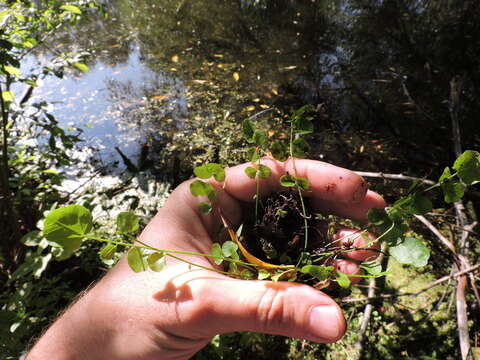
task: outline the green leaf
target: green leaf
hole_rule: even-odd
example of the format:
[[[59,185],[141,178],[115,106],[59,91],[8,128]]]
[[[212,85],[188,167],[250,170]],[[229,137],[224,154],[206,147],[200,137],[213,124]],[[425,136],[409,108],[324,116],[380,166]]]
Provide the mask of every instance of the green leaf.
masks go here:
[[[47,240],[55,243],[62,247],[66,253],[72,253],[80,247],[83,239],[91,230],[93,221],[90,211],[81,205],[69,205],[52,211],[47,215],[44,221],[43,233]]]
[[[301,177],[296,177],[295,180],[296,180],[296,184],[300,187],[300,189],[304,190],[308,190],[310,187],[310,183],[308,179]]]
[[[255,167],[250,167],[245,168],[244,173],[250,178],[255,179],[257,174],[257,169],[253,168]]]
[[[200,180],[194,180],[190,185],[190,190],[193,196],[206,196],[212,201],[215,197],[215,192],[214,188],[211,184],[204,182]]]
[[[212,210],[212,204],[204,202],[201,202],[199,205],[199,209],[202,214],[209,214]]]
[[[85,64],[77,62],[76,62],[72,64],[74,65],[73,66],[81,71],[85,73],[89,72],[89,67]]]
[[[439,179],[440,184],[441,183],[443,182],[451,176],[451,172],[449,168],[450,167],[446,167],[443,172]]]
[[[415,193],[401,200],[401,202],[396,202],[394,206],[398,204],[398,207],[410,214],[422,215],[431,211],[433,206],[429,198],[425,196],[418,193]]]
[[[43,239],[43,236],[41,232],[37,230],[34,230],[24,235],[20,240],[20,242],[27,246],[38,246]]]
[[[127,260],[130,267],[133,271],[138,273],[139,272],[146,271],[148,266],[148,265],[145,258],[144,250],[135,246],[128,251],[127,256]]]
[[[262,148],[266,146],[268,140],[268,136],[265,131],[255,130],[254,134],[253,135],[253,142]]]
[[[469,185],[476,181],[480,181],[480,153],[476,151],[468,150],[461,155],[457,158],[453,166],[453,168],[457,171],[460,178],[465,184]]]
[[[403,264],[408,264],[417,267],[425,266],[428,262],[430,254],[429,250],[419,239],[411,237],[406,237],[403,241],[396,245],[389,248],[390,254],[399,262]]]
[[[271,275],[269,271],[262,269],[261,268],[258,272],[257,280],[264,280],[270,278]]]
[[[382,276],[386,274],[388,272],[382,272],[382,264],[375,261],[371,261],[369,262],[364,262],[359,266],[368,274],[374,276]]]
[[[77,6],[71,5],[64,5],[60,6],[60,8],[68,12],[69,12],[80,15],[82,14],[81,10]]]
[[[292,152],[294,157],[303,158],[307,157],[307,154],[310,149],[310,147],[306,140],[302,138],[298,138],[293,141],[292,146]]]
[[[294,118],[293,123],[294,128],[294,132],[298,134],[309,134],[313,132],[314,128],[312,121],[311,123],[312,118],[310,117],[300,116]]]
[[[12,91],[3,91],[2,94],[2,98],[5,103],[13,103],[14,101],[14,95]]]
[[[221,245],[218,243],[214,243],[212,246],[211,253],[214,259],[215,264],[220,265],[223,261],[223,251]]]
[[[255,128],[254,124],[249,120],[247,119],[242,122],[242,133],[244,137],[247,142],[252,143],[254,142],[253,135],[254,137]]]
[[[335,273],[335,277],[337,282],[342,288],[347,289],[349,288],[351,283],[350,280],[346,274],[338,271]]]
[[[238,246],[235,242],[231,241],[225,241],[222,246],[222,250],[223,256],[228,258],[236,255],[237,254]]]
[[[148,256],[147,261],[149,268],[153,271],[158,272],[162,270],[166,265],[166,257],[163,252],[154,252]]]
[[[389,219],[388,215],[384,209],[372,208],[368,211],[368,212],[367,216],[369,221],[374,224],[376,225],[380,225]]]
[[[301,267],[300,272],[301,272],[305,274],[308,274],[322,281],[328,279],[332,273],[333,269],[333,266],[308,265]]]
[[[288,159],[288,149],[286,145],[282,142],[278,140],[277,140],[272,143],[272,144],[270,148],[272,155],[275,159],[280,161],[284,161]]]
[[[451,181],[449,182],[445,182],[441,184],[441,188],[442,188],[444,194],[444,198],[445,202],[449,203],[453,203],[458,201],[463,197],[464,193],[465,192],[464,187],[460,182],[455,182]]]
[[[253,272],[247,269],[245,269],[240,272],[240,277],[245,280],[250,280],[255,278],[255,276]]]
[[[292,187],[296,186],[295,179],[293,176],[287,174],[280,177],[280,182],[281,186],[288,187]]]
[[[219,164],[215,163],[207,163],[194,169],[194,174],[198,177],[203,179],[207,179],[213,176],[216,180],[221,182],[225,180],[225,171],[223,167]]]
[[[271,169],[267,166],[260,164],[258,166],[258,174],[259,178],[264,179],[265,179],[269,178],[272,174],[272,173]]]
[[[256,147],[251,147],[247,149],[247,156],[250,162],[255,163],[259,158],[260,160],[260,153],[258,148]]]
[[[22,75],[19,69],[15,67],[9,66],[4,66],[4,68],[5,72],[11,75],[18,77],[22,77]]]
[[[137,231],[139,227],[139,222],[140,218],[138,216],[131,212],[122,212],[120,213],[119,213],[116,220],[117,226],[117,232],[122,233],[133,233]]]
[[[100,258],[104,260],[109,260],[113,258],[117,249],[117,245],[113,244],[107,244],[107,245],[103,247],[99,253]]]

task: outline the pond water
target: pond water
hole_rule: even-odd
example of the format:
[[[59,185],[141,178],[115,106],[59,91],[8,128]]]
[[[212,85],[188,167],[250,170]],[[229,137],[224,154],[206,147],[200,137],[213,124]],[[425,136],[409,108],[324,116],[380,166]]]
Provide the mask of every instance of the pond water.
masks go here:
[[[45,79],[35,95],[53,103],[55,116],[64,124],[84,127],[85,146],[94,147],[102,163],[121,162],[117,148],[135,163],[145,147],[155,152],[156,160],[165,161],[165,156],[175,155],[178,162],[193,156],[199,159],[226,158],[218,147],[224,139],[227,150],[238,133],[234,125],[251,116],[274,127],[279,125],[291,111],[308,102],[317,107],[316,129],[322,136],[315,149],[316,155],[341,162],[350,158],[334,158],[329,136],[350,138],[349,143],[357,141],[349,151],[359,151],[366,138],[352,140],[352,132],[369,131],[368,138],[409,152],[412,147],[416,155],[400,156],[404,162],[436,163],[439,150],[449,137],[451,80],[458,77],[462,79],[461,116],[464,122],[466,144],[478,146],[479,141],[475,118],[478,114],[478,81],[479,25],[474,20],[480,9],[475,2],[466,1],[462,6],[449,3],[442,7],[427,1],[346,1],[295,0],[257,1],[227,0],[217,1],[195,0],[120,0],[107,2],[109,18],[96,19],[53,39],[58,49],[72,49],[88,45],[95,50],[89,62],[90,73],[68,73],[64,79]],[[421,144],[429,151],[419,155],[415,144]],[[43,58],[30,58],[23,68]],[[188,152],[179,155],[178,147],[188,148]],[[431,127],[430,135],[420,130]],[[164,158],[157,156],[167,148]]]

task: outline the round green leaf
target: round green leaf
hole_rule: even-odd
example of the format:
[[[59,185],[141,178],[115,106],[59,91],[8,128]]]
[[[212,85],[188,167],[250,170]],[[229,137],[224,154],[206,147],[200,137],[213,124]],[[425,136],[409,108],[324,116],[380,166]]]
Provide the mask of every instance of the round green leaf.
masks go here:
[[[453,168],[457,171],[460,178],[465,184],[469,185],[476,181],[480,181],[480,153],[476,151],[468,150],[461,155],[457,158],[453,166]]]
[[[310,184],[308,180],[308,179],[301,177],[296,177],[295,180],[296,180],[296,184],[303,190],[308,190],[310,188]]]
[[[253,142],[262,148],[265,147],[268,140],[268,137],[265,131],[255,130],[254,134],[253,135]]]
[[[265,179],[269,178],[272,174],[272,173],[271,169],[267,166],[260,164],[258,166],[258,174],[259,178],[264,179]]]
[[[349,278],[348,277],[345,273],[339,272],[337,271],[335,275],[336,280],[337,282],[342,288],[347,289],[349,288],[351,283]]]
[[[235,242],[231,241],[225,241],[222,246],[222,252],[224,257],[232,257],[232,255],[236,254],[238,249],[238,245]]]
[[[296,157],[300,158],[304,158],[308,155],[307,154],[310,149],[310,147],[306,140],[303,139],[303,138],[299,138],[294,140],[292,144],[293,150],[293,156]]]
[[[119,213],[116,220],[117,226],[117,232],[122,233],[132,233],[137,231],[139,227],[139,222],[140,218],[138,216],[131,212],[122,212],[120,213]]]
[[[72,253],[80,247],[83,239],[90,231],[92,227],[92,216],[89,210],[80,205],[70,205],[51,211],[46,217],[44,222],[43,233],[48,241],[56,243],[68,253]]]
[[[200,180],[195,180],[190,184],[190,188],[192,195],[197,196],[207,196],[212,201],[215,197],[215,192],[214,188],[211,184],[204,182]]]
[[[248,142],[254,142],[253,137],[255,131],[255,127],[253,123],[249,120],[247,119],[242,122],[242,132],[244,137],[247,141]]]
[[[444,198],[445,202],[449,203],[453,203],[458,201],[463,197],[464,193],[464,186],[459,182],[455,182],[449,181],[451,182],[445,182],[441,184],[441,188],[442,188],[444,194]]]
[[[286,145],[282,142],[277,140],[272,143],[270,150],[272,155],[275,159],[280,161],[284,161],[288,159],[288,149]]]
[[[310,265],[306,265],[301,268],[300,271],[301,272],[305,274],[308,274],[318,279],[319,280],[325,280],[329,278],[333,270],[333,266],[328,266]]]
[[[145,259],[145,255],[143,249],[137,247],[133,247],[128,251],[127,256],[127,260],[130,267],[134,272],[139,272],[146,271],[147,269],[148,264]]]
[[[387,220],[388,220],[388,215],[385,211],[384,209],[371,208],[368,212],[367,216],[369,221],[375,225],[379,225],[383,223]]]
[[[203,179],[207,179],[213,176],[217,181],[224,181],[225,177],[225,172],[223,168],[220,164],[214,163],[209,163],[195,168],[194,170],[194,174],[198,177]]]
[[[108,260],[112,259],[115,254],[117,247],[115,244],[107,244],[107,245],[103,247],[101,251],[99,253],[100,258],[104,260]]]
[[[289,175],[284,175],[280,177],[280,184],[285,187],[292,187],[296,185],[294,176]]]
[[[247,156],[250,162],[255,163],[259,158],[260,160],[260,153],[258,148],[256,147],[251,147],[247,149]]]
[[[212,246],[212,248],[211,253],[214,259],[215,264],[220,265],[223,261],[223,251],[221,245],[218,243],[214,243]]]
[[[161,271],[166,265],[166,258],[163,252],[154,252],[148,256],[147,261],[149,268],[154,271],[157,272]]]
[[[249,166],[244,171],[246,175],[250,178],[255,179],[257,174],[257,169],[254,168]]]
[[[413,214],[422,215],[432,210],[432,203],[429,198],[423,195],[417,193],[407,197],[402,203],[399,203],[399,207],[408,213]]]
[[[403,264],[408,264],[417,267],[425,266],[428,262],[430,254],[429,250],[419,239],[411,237],[406,237],[403,241],[396,245],[389,248],[390,254],[399,262]]]

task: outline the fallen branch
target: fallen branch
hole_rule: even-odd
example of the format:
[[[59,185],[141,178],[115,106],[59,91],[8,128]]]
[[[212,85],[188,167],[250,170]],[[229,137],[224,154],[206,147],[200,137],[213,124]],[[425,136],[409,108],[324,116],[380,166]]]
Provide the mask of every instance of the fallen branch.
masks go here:
[[[397,294],[386,294],[374,297],[352,298],[345,298],[339,302],[347,303],[377,300],[400,297],[405,296],[416,296],[431,289],[432,288],[439,285],[448,280],[454,278],[460,277],[464,275],[469,273],[474,272],[480,269],[480,263],[468,268],[450,275],[445,276],[432,282],[428,285],[418,291],[414,292],[410,292]]]
[[[456,254],[456,250],[454,245],[446,238],[442,235],[440,231],[423,216],[419,215],[414,215],[417,219],[423,223],[440,241],[443,245],[447,247],[455,256]]]
[[[437,184],[434,181],[423,178],[414,177],[401,174],[388,174],[380,172],[373,172],[353,171],[358,175],[359,175],[363,177],[373,177],[387,179],[399,180],[410,181],[419,181],[425,184],[432,185]]]

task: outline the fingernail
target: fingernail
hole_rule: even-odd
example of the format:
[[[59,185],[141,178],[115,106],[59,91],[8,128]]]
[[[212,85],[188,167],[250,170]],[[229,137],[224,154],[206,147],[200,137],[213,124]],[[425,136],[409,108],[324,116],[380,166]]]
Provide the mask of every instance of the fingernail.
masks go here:
[[[338,308],[334,306],[317,306],[312,309],[310,315],[310,321],[309,325],[310,329],[310,333],[315,337],[323,339],[326,342],[331,342],[335,341],[339,339],[341,335],[340,333],[342,320],[340,316]]]

